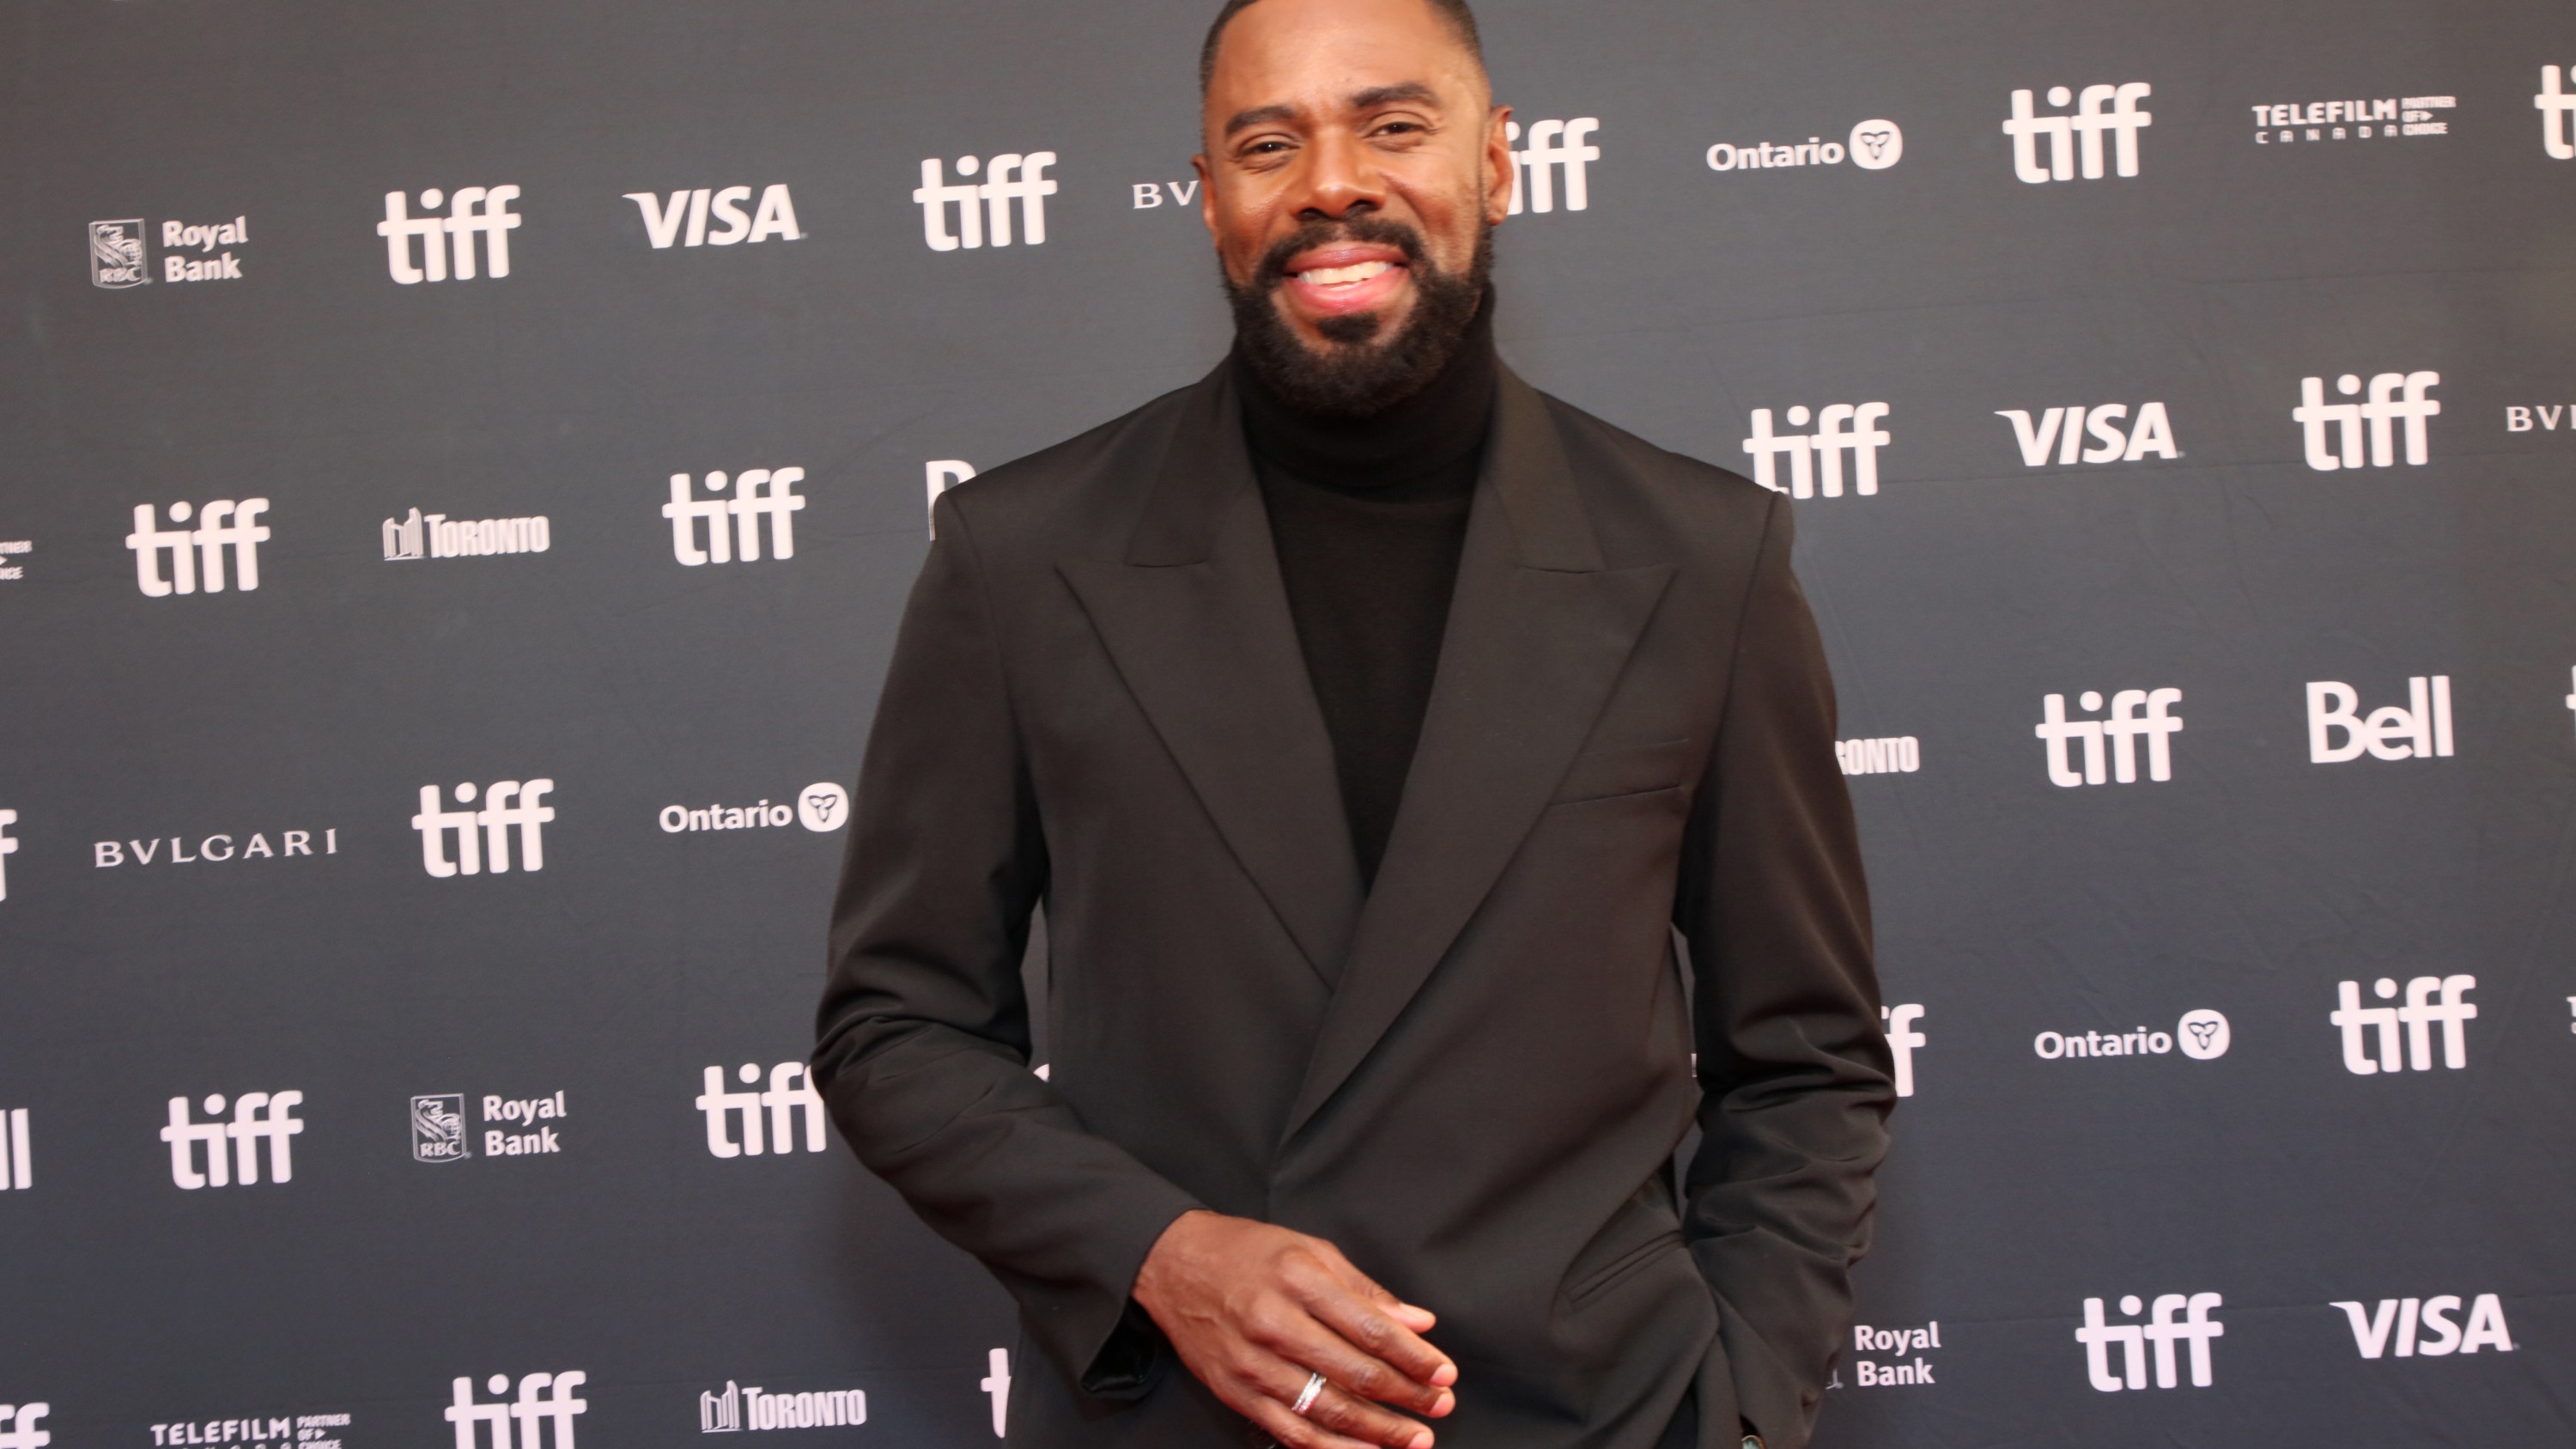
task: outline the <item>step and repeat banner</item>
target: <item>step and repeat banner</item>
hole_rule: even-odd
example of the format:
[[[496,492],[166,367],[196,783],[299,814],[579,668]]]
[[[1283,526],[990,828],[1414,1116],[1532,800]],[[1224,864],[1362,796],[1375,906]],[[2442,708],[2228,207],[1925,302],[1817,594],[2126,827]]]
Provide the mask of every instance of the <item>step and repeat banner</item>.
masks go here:
[[[1228,336],[1193,177],[1195,52],[1213,1],[734,0],[320,6],[280,0],[25,0],[0,15],[0,1083],[0,1449],[569,1449],[787,1430],[801,1443],[968,1446],[1006,1435],[1018,1340],[1005,1296],[837,1148],[802,1065],[855,766],[935,493],[1195,378]],[[1819,1430],[1826,1446],[2544,1445],[2576,1435],[2576,281],[2576,16],[2540,1],[1487,3],[1482,12],[1499,97],[1516,108],[1519,203],[1499,236],[1503,350],[1535,382],[1648,438],[1787,492],[1842,697],[1845,769],[1866,833],[1901,1102],[1874,1252]]]

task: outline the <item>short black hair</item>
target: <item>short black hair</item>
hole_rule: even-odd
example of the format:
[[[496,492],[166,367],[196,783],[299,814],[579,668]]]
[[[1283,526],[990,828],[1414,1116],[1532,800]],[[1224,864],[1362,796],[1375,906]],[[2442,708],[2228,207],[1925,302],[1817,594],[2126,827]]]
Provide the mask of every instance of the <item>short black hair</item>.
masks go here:
[[[1449,27],[1482,69],[1484,62],[1477,23],[1467,0],[1423,0]],[[1259,0],[1227,0],[1207,31],[1202,48],[1199,67],[1200,92],[1205,97],[1212,80],[1213,70],[1222,33],[1235,16]]]

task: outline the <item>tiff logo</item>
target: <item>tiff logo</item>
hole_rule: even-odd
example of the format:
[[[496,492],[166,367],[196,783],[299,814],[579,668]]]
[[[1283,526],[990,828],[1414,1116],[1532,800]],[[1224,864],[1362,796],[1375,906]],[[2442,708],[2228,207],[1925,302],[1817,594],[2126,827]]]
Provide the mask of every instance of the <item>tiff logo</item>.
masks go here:
[[[168,1122],[159,1135],[170,1148],[172,1182],[184,1190],[260,1183],[259,1142],[266,1140],[270,1181],[281,1185],[292,1180],[291,1137],[304,1132],[304,1122],[294,1115],[294,1108],[305,1100],[302,1091],[244,1093],[235,1100],[231,1122],[221,1120],[226,1100],[222,1094],[210,1094],[202,1103],[211,1120],[201,1123],[194,1121],[186,1096],[168,1098]],[[198,1166],[198,1146],[204,1146],[202,1171]],[[224,1143],[232,1141],[229,1155]]]
[[[22,1107],[0,1113],[0,1190],[26,1190],[32,1186],[32,1158],[29,1134],[29,1110]]]
[[[2167,1389],[2178,1387],[2176,1341],[2187,1342],[2191,1386],[2208,1388],[2213,1382],[2210,1340],[2224,1335],[2224,1325],[2208,1316],[2210,1310],[2224,1305],[2220,1293],[2202,1292],[2187,1295],[2175,1293],[2156,1296],[2147,1324],[2107,1324],[2102,1298],[2086,1298],[2083,1303],[2084,1323],[2074,1335],[2085,1348],[2090,1384],[2099,1392],[2147,1388],[2147,1348],[2153,1346],[2156,1388]],[[2126,1295],[2119,1302],[2120,1313],[2132,1317],[2143,1310],[2138,1295]],[[2113,1372],[2109,1351],[2116,1344],[2123,1351],[2120,1371]],[[2173,1316],[2178,1309],[2185,1315],[2178,1323]]]
[[[517,1382],[517,1401],[477,1402],[471,1377],[459,1376],[452,1380],[452,1403],[443,1410],[445,1419],[454,1426],[454,1449],[478,1449],[477,1424],[490,1425],[487,1449],[513,1449],[512,1420],[518,1421],[515,1437],[516,1449],[546,1449],[541,1441],[546,1423],[552,1423],[551,1449],[575,1449],[574,1418],[587,1411],[587,1401],[573,1396],[573,1390],[587,1381],[586,1371],[524,1374]],[[486,1382],[486,1391],[496,1395],[507,1394],[512,1384],[507,1374],[494,1374]]]
[[[694,498],[688,473],[674,473],[669,480],[670,497],[661,514],[672,523],[674,558],[685,567],[742,560],[759,561],[762,557],[760,519],[768,517],[771,558],[789,560],[795,555],[792,514],[806,507],[806,499],[792,490],[806,475],[801,467],[744,470],[732,478],[732,497]],[[727,474],[711,470],[702,484],[712,494],[722,495],[727,487]],[[705,546],[698,544],[700,520],[705,522]]]
[[[1596,117],[1580,117],[1569,120],[1536,120],[1527,127],[1527,147],[1513,150],[1513,188],[1507,214],[1548,213],[1556,210],[1556,177],[1562,173],[1565,211],[1588,210],[1587,163],[1600,159],[1601,151],[1583,139],[1600,128]],[[1519,142],[1525,133],[1519,121],[1509,121],[1506,126],[1507,142]]]
[[[1012,245],[1011,202],[1019,202],[1023,238],[1030,245],[1042,245],[1046,239],[1044,197],[1057,193],[1057,182],[1041,174],[1058,160],[1054,151],[999,154],[982,163],[973,155],[960,157],[955,164],[960,177],[973,177],[981,168],[988,179],[983,182],[947,183],[941,158],[924,158],[920,164],[921,185],[912,192],[912,200],[922,207],[925,243],[935,251],[982,248],[987,242],[987,218],[992,247]],[[956,205],[958,222],[955,234],[948,227],[948,207]]]
[[[185,524],[193,515],[199,520],[197,528],[160,529],[151,503],[133,506],[134,527],[124,543],[136,556],[137,587],[147,598],[198,593],[201,576],[206,594],[225,591],[225,549],[230,548],[235,582],[241,592],[255,591],[259,586],[257,545],[272,538],[270,527],[254,521],[271,506],[266,497],[240,500],[218,499],[205,504],[200,512],[184,501],[169,506],[168,515],[173,524]],[[160,562],[165,551],[169,556],[170,574],[165,578]]]
[[[1873,425],[1890,414],[1890,406],[1884,402],[1827,405],[1812,415],[1817,431],[1811,435],[1793,433],[1774,435],[1772,410],[1758,407],[1750,412],[1752,435],[1743,441],[1742,450],[1753,458],[1755,482],[1802,500],[1814,496],[1821,473],[1823,497],[1841,497],[1844,490],[1843,453],[1851,453],[1854,493],[1864,496],[1878,493],[1877,450],[1890,442],[1890,435]],[[1794,428],[1810,422],[1810,409],[1803,405],[1787,408],[1785,421]],[[1790,464],[1790,480],[1785,490],[1777,480],[1775,460],[1785,456]]]
[[[787,240],[802,240],[787,184],[779,183],[766,186],[753,213],[746,214],[739,204],[751,196],[750,186],[674,190],[665,202],[650,191],[624,194],[624,198],[637,204],[651,248],[665,250],[676,244],[692,248],[704,245],[728,246],[740,243],[758,243],[774,237]],[[711,234],[707,225],[710,214],[723,225]]]
[[[16,809],[0,809],[0,901],[7,900],[6,857],[17,852],[19,848],[19,840],[8,833],[7,827],[18,822],[19,817]]]
[[[2137,102],[2153,93],[2148,82],[2118,84],[2095,84],[2084,87],[2079,97],[2063,84],[2048,89],[2049,105],[2063,107],[2073,101],[2079,109],[2072,115],[2038,116],[2033,111],[2033,91],[2019,88],[2011,93],[2012,115],[2001,126],[2011,139],[2015,173],[2022,182],[2036,184],[2075,179],[2079,156],[2083,179],[2100,179],[2104,176],[2103,132],[2113,132],[2113,171],[2122,178],[2139,176],[2138,132],[2152,124],[2152,114],[2137,108]],[[2043,166],[2037,151],[2041,137],[2048,139],[2048,158]]]
[[[439,787],[434,784],[419,786],[419,810],[410,822],[421,835],[423,868],[431,877],[442,878],[483,873],[501,874],[511,870],[510,829],[517,827],[522,870],[534,872],[544,869],[542,826],[557,818],[553,807],[538,803],[556,784],[550,779],[504,780],[480,790],[484,808],[447,810],[441,804]],[[468,781],[453,788],[458,804],[469,805],[477,799],[478,787]],[[451,861],[444,846],[449,832],[456,837],[456,857]]]
[[[1882,1027],[1892,1054],[1895,1090],[1899,1097],[1910,1097],[1915,1091],[1913,1052],[1927,1043],[1925,1034],[1912,1028],[1925,1017],[1924,1005],[1910,1003],[1881,1007]]]
[[[2382,706],[2361,717],[2356,689],[2339,681],[2313,681],[2306,684],[2307,716],[2312,763],[2335,763],[2353,760],[2366,751],[2379,760],[2450,757],[2454,754],[2450,681],[2449,676],[2409,677],[2410,707]],[[2344,735],[2340,743],[2334,738],[2338,730]]]
[[[469,281],[478,277],[476,235],[483,236],[482,255],[488,275],[497,279],[511,274],[507,232],[522,225],[521,216],[509,210],[509,202],[522,195],[519,185],[458,188],[449,199],[437,187],[421,191],[418,202],[429,214],[415,219],[409,215],[404,191],[385,192],[385,216],[376,229],[387,242],[389,276],[402,285],[448,280],[451,246],[456,279]],[[414,265],[412,238],[421,238],[420,265]],[[451,206],[448,217],[434,214],[444,199]]]
[[[2543,143],[2547,155],[2554,160],[2576,160],[2576,90],[2562,90],[2560,67],[2544,64],[2541,69],[2540,91],[2533,98],[2535,107],[2541,114]],[[2566,68],[2568,85],[2576,87],[2576,64]]]
[[[979,1381],[979,1387],[990,1398],[993,1434],[998,1438],[1005,1437],[1009,1393],[1011,1381],[1008,1350],[996,1347],[988,1351],[988,1374]]]
[[[2148,779],[2159,783],[2171,780],[2170,736],[2183,730],[2186,721],[2168,710],[2183,698],[2178,687],[2149,690],[2125,689],[2111,695],[2109,718],[2069,720],[2065,713],[2065,695],[2053,693],[2043,696],[2043,720],[2033,731],[2044,743],[2050,782],[2061,787],[2104,784],[2109,779],[2131,784],[2137,781],[2137,742],[2142,735],[2147,743]],[[2101,710],[2105,701],[2099,692],[2086,690],[2077,699],[2085,711]],[[2082,741],[2082,768],[2079,774],[2070,759],[2069,746],[2071,741]],[[2105,770],[2105,739],[2109,740],[2110,771]]]
[[[1998,410],[1996,415],[2010,421],[2026,467],[2047,465],[2052,444],[2056,445],[2056,463],[2061,466],[2140,461],[2151,454],[2169,461],[2180,457],[2164,402],[2151,401],[2140,404],[2135,422],[2124,436],[2119,424],[2130,411],[2124,404],[2048,408],[2035,425],[2029,412],[2022,410]],[[2096,440],[2092,447],[2084,444],[2086,433]]]
[[[2329,1022],[2341,1032],[2344,1067],[2354,1075],[2394,1073],[2404,1066],[2420,1072],[2432,1070],[2431,1028],[2441,1026],[2443,1067],[2456,1070],[2466,1068],[2465,1023],[2479,1016],[2478,1007],[2464,998],[2477,984],[2473,974],[2412,977],[2405,985],[2403,1006],[2362,1007],[2357,980],[2338,982],[2338,1008],[2329,1014]],[[2372,991],[2382,1001],[2394,1001],[2400,993],[2395,979],[2379,978]],[[2405,1027],[2405,1053],[2401,1062],[2399,1027]]]
[[[825,1106],[804,1063],[792,1061],[777,1063],[768,1073],[768,1091],[727,1092],[722,1068],[710,1065],[703,1070],[703,1090],[694,1103],[705,1116],[706,1147],[714,1157],[762,1156],[768,1150],[782,1155],[795,1151],[797,1109],[801,1108],[806,1152],[825,1151]],[[756,1063],[744,1063],[737,1069],[738,1080],[747,1085],[759,1083],[760,1070]],[[741,1126],[739,1143],[728,1131],[727,1114],[739,1114]],[[768,1131],[764,1138],[763,1109],[767,1114]]]
[[[2384,372],[2371,377],[2365,402],[2326,404],[2321,376],[2302,378],[2302,403],[2292,411],[2292,418],[2302,426],[2306,461],[2317,472],[2364,467],[2363,426],[2367,422],[2369,467],[2393,467],[2395,459],[2393,423],[2403,421],[2405,462],[2418,467],[2428,462],[2426,419],[2442,412],[2442,404],[2426,394],[2441,381],[2438,371]],[[2337,379],[2336,391],[2347,398],[2363,393],[2363,384],[2356,374],[2344,374]],[[2329,425],[2336,430],[2332,445],[2327,438]]]
[[[2448,1317],[2462,1308],[2464,1300],[2456,1295],[2378,1301],[2371,1312],[2360,1301],[2338,1301],[2328,1305],[2343,1311],[2348,1319],[2360,1357],[2377,1361],[2388,1351],[2393,1327],[2395,1358],[2477,1353],[2484,1347],[2503,1352],[2515,1351],[2497,1293],[2476,1294],[2464,1325]]]
[[[45,1402],[14,1404],[0,1403],[0,1449],[42,1449],[53,1441],[50,1432],[37,1427],[39,1421],[50,1413],[50,1404]]]

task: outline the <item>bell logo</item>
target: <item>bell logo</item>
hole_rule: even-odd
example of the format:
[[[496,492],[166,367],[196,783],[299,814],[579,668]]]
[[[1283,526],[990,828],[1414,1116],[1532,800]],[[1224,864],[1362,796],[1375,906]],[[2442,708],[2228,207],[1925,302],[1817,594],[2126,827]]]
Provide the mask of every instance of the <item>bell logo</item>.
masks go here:
[[[2375,1361],[2390,1351],[2393,1330],[2393,1357],[2472,1355],[2487,1347],[2503,1352],[2515,1351],[2497,1293],[2476,1294],[2464,1324],[2449,1317],[2462,1309],[2463,1299],[2456,1295],[2379,1301],[2368,1310],[2361,1301],[2338,1301],[2329,1305],[2345,1313],[2361,1358]]]
[[[2440,1024],[2444,1068],[2456,1070],[2466,1068],[2465,1023],[2478,1017],[2478,1007],[2464,999],[2477,983],[2471,974],[2412,977],[2405,985],[2403,1006],[2362,1007],[2358,981],[2338,982],[2338,1005],[2328,1019],[2341,1032],[2343,1064],[2355,1076],[2396,1072],[2403,1066],[2419,1072],[2432,1070],[2431,1026]],[[2396,1001],[2400,989],[2392,977],[2376,980],[2372,993],[2381,1001]],[[2399,1028],[2405,1027],[2405,1052],[2401,1060]]]
[[[2073,115],[2038,116],[2033,110],[2033,91],[2019,88],[2011,93],[2012,115],[2001,127],[2011,139],[2015,174],[2022,182],[2036,184],[2075,179],[2079,155],[2083,179],[2101,179],[2104,175],[2103,132],[2113,132],[2112,169],[2122,179],[2140,175],[2138,132],[2152,124],[2152,114],[2137,107],[2137,102],[2153,93],[2148,82],[2087,85],[2078,96],[2063,84],[2049,89],[2046,99],[2051,106],[2078,105]],[[2040,159],[2037,142],[2044,136],[2049,142],[2045,163]]]
[[[2366,751],[2375,759],[2448,758],[2454,754],[2449,676],[2418,676],[2408,679],[2410,707],[2382,706],[2360,716],[2358,692],[2350,685],[2330,680],[2306,683],[2307,716],[2312,763],[2338,763],[2354,760]]]
[[[2403,421],[2405,462],[2418,467],[2428,463],[2427,419],[2442,412],[2442,403],[2427,396],[2441,381],[2438,371],[2382,372],[2368,380],[2366,401],[2329,404],[2325,401],[2322,377],[2302,378],[2301,404],[2292,410],[2292,419],[2302,426],[2305,460],[2317,472],[2364,467],[2364,426],[2367,422],[2368,466],[2383,468],[2395,465],[2394,423]],[[2339,376],[2335,389],[2344,398],[2362,395],[2365,385],[2356,373]]]
[[[673,247],[730,246],[739,243],[757,244],[769,239],[802,240],[787,184],[779,183],[766,186],[753,212],[747,214],[740,205],[751,197],[750,186],[671,191],[666,201],[649,191],[623,194],[638,206],[649,245],[657,250]],[[720,225],[712,233],[708,227],[710,216]]]
[[[2156,1388],[2178,1388],[2176,1342],[2186,1342],[2190,1383],[2194,1388],[2213,1385],[2211,1341],[2225,1334],[2224,1325],[2208,1316],[2210,1310],[2222,1306],[2222,1296],[2214,1291],[2190,1294],[2170,1293],[2155,1297],[2149,1323],[2110,1324],[2106,1321],[2103,1298],[2088,1298],[2083,1301],[2084,1322],[2074,1336],[2085,1347],[2089,1380],[2093,1389],[2104,1393],[2146,1389],[2148,1349],[2152,1345]],[[2122,1297],[2118,1307],[2124,1316],[2135,1317],[2144,1307],[2136,1294]],[[2121,1351],[2121,1362],[2115,1371],[2109,1351],[2116,1345]],[[2177,1310],[2184,1315],[2180,1322],[2173,1318]]]

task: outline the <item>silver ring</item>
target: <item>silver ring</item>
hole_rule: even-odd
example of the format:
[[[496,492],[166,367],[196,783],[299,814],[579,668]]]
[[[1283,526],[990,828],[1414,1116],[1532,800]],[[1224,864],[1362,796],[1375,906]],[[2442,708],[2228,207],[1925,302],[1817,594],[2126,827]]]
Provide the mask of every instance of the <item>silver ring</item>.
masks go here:
[[[1311,1374],[1303,1389],[1291,1407],[1292,1412],[1302,1417],[1306,1414],[1327,1382],[1325,1376],[1319,1372]]]

